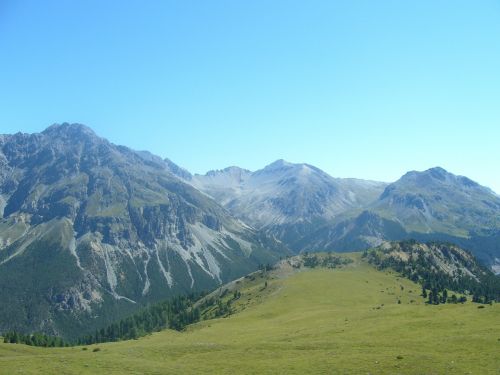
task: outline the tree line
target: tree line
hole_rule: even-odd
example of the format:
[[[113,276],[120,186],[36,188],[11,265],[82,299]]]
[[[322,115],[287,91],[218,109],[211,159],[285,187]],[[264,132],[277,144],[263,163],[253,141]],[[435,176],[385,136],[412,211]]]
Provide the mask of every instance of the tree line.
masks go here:
[[[51,347],[63,347],[79,345],[88,345],[100,343],[136,339],[157,331],[166,329],[183,330],[186,326],[197,322],[203,319],[207,319],[227,316],[232,313],[231,304],[241,297],[241,292],[236,290],[228,296],[229,292],[226,288],[218,297],[205,298],[202,303],[195,305],[195,301],[199,300],[204,294],[196,295],[180,296],[146,307],[130,316],[97,330],[93,333],[84,336],[72,342],[66,341],[57,336],[52,336],[40,333],[25,334],[14,331],[4,333],[4,343],[23,344],[34,346]]]
[[[307,252],[302,256],[302,263],[304,267],[314,268],[318,267],[335,268],[343,266],[353,262],[351,259],[343,257],[329,253],[325,255],[311,254]]]
[[[15,331],[11,331],[4,334],[3,338],[4,343],[23,344],[32,346],[49,347],[63,347],[70,346],[70,344],[66,342],[61,338],[56,336],[52,336],[37,332],[32,334],[25,334],[19,333]]]
[[[422,287],[422,297],[427,298],[427,303],[435,305],[439,304],[450,303],[456,304],[461,303],[465,303],[468,299],[463,295],[457,297],[457,294],[448,295],[448,290],[444,289],[440,290],[436,288],[431,288],[428,292],[424,285]]]
[[[125,340],[134,339],[144,336],[153,332],[169,328],[176,330],[181,330],[188,325],[199,321],[201,316],[199,308],[193,306],[195,300],[199,297],[192,294],[187,296],[180,296],[152,305],[146,307],[130,316],[113,323],[103,328],[96,330],[95,333],[86,335],[73,342],[68,342],[57,336],[51,336],[40,333],[35,333],[25,334],[15,331],[8,332],[3,335],[4,339],[4,343],[23,344],[34,346],[51,347],[58,347],[80,345],[88,345],[92,344]]]
[[[483,303],[500,302],[500,278],[496,276],[491,272],[483,267],[476,265],[478,279],[473,278],[460,270],[455,275],[450,275],[436,269],[430,260],[421,253],[416,256],[411,252],[411,247],[417,242],[413,241],[400,242],[403,251],[409,252],[409,260],[404,260],[386,255],[380,250],[372,249],[364,252],[363,257],[380,269],[390,268],[407,278],[422,285],[422,294],[424,298],[428,298],[428,303],[432,304],[436,304],[449,302],[454,303],[463,303],[467,299],[463,296],[459,297],[448,296],[448,291],[452,290],[459,293],[472,295],[472,302]],[[451,244],[437,243],[431,243],[427,244],[439,246],[440,250],[445,254],[449,254]],[[471,264],[462,258],[465,267],[471,267]]]
[[[200,320],[200,310],[192,305],[196,299],[193,294],[188,296],[179,296],[167,301],[158,303],[145,308],[129,317],[122,319],[96,331],[94,334],[87,335],[77,340],[76,345],[87,345],[106,342],[111,342],[138,338],[154,332],[169,328],[180,331],[185,327]]]

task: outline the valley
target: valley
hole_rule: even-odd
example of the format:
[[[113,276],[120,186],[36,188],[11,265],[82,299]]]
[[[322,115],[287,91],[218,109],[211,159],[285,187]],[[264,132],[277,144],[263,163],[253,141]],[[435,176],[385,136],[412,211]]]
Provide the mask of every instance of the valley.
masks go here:
[[[203,175],[193,174],[171,161],[145,151],[138,151],[109,142],[84,124],[53,124],[40,133],[27,134],[21,133],[0,135],[0,310],[0,332],[15,330],[24,333],[41,332],[71,341],[109,325],[151,304],[181,295],[202,293],[291,255],[317,251],[342,252],[360,251],[391,241],[414,239],[421,241],[441,240],[454,243],[469,251],[491,270],[497,270],[500,263],[500,198],[491,190],[465,177],[455,175],[440,168],[409,172],[393,183],[333,177],[313,165],[278,160],[256,171],[233,167],[211,171]]]
[[[500,375],[500,96],[500,6],[498,1],[311,1],[14,1],[0,1],[0,375],[449,375]]]

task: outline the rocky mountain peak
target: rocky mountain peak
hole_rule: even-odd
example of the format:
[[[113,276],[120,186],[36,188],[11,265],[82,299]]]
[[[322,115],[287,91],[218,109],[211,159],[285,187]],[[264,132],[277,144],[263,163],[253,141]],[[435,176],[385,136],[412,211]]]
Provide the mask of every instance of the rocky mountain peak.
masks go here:
[[[437,177],[438,178],[442,178],[442,177],[450,174],[448,171],[443,168],[439,166],[435,166],[437,167],[430,168],[426,171],[425,172],[429,173]]]
[[[444,182],[450,179],[453,175],[444,169],[440,167],[435,167],[422,171],[410,171],[405,174],[401,177],[399,181],[403,182],[412,183],[417,183],[423,186],[431,184],[436,183]]]
[[[251,171],[235,166],[230,166],[220,170],[212,170],[208,171],[205,175],[206,176],[214,177],[220,175],[231,175],[235,176],[238,175],[240,176],[245,174],[249,174],[252,172]]]
[[[4,322],[21,321],[33,331],[42,329],[69,334],[60,324],[58,312],[78,317],[75,329],[79,331],[91,326],[96,316],[106,316],[101,311],[131,311],[143,304],[185,292],[213,288],[218,284],[256,269],[258,264],[275,261],[274,243],[230,216],[222,207],[171,172],[175,165],[147,152],[140,152],[108,142],[83,125],[66,123],[52,126],[41,133],[5,136],[0,148],[0,290],[17,297],[7,305],[16,306],[9,310],[0,308],[0,332],[5,328]],[[24,320],[26,306],[17,303],[27,299],[35,301],[40,295],[46,305],[34,320]],[[23,283],[11,283],[9,276],[24,272]]]
[[[65,123],[59,124],[54,124],[50,126],[41,133],[46,136],[62,138],[83,139],[99,139],[99,138],[92,129],[85,125],[76,123]]]
[[[480,190],[485,192],[490,190],[480,185],[476,182],[466,177],[453,174],[440,167],[435,167],[421,172],[417,171],[412,171],[407,173],[394,183],[388,186],[388,190],[394,190],[394,185],[405,186],[413,186],[424,189],[435,187],[453,188],[466,191],[469,190]]]
[[[263,168],[262,171],[265,172],[270,172],[283,169],[286,169],[294,166],[294,164],[286,161],[283,159],[279,159]]]

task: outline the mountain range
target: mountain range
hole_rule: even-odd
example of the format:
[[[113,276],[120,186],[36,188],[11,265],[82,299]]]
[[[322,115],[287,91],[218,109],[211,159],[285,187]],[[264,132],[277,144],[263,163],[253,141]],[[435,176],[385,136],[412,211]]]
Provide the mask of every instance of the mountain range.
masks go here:
[[[306,251],[352,251],[379,245],[386,240],[418,239],[423,240],[444,240],[454,242],[474,252],[484,262],[500,272],[500,197],[491,190],[465,177],[455,175],[439,167],[420,172],[411,171],[392,183],[343,178],[334,178],[317,168],[307,164],[295,164],[279,160],[255,172],[233,167],[209,172],[204,175],[176,174],[182,179],[212,197],[222,205],[234,216],[280,241],[295,253]]]
[[[336,178],[311,165],[289,163],[281,159],[255,172],[236,167],[194,175],[171,161],[146,152],[115,145],[100,137],[83,124],[65,124],[51,126],[41,133],[0,135],[0,311],[0,329],[38,330],[67,337],[75,337],[110,323],[149,303],[176,295],[209,290],[288,255],[301,252],[362,250],[390,240],[415,239],[452,241],[471,251],[495,271],[500,271],[500,198],[492,191],[465,177],[456,176],[439,167],[422,172],[409,172],[394,183]]]
[[[333,178],[318,168],[307,164],[294,164],[279,160],[253,173],[236,167],[232,167],[219,171],[212,171],[203,176],[194,175],[189,182],[195,187],[211,196],[229,210],[231,214],[259,229],[271,234],[293,248],[294,243],[313,231],[319,226],[325,225],[347,211],[367,206],[381,194],[386,184],[377,182],[354,179]]]

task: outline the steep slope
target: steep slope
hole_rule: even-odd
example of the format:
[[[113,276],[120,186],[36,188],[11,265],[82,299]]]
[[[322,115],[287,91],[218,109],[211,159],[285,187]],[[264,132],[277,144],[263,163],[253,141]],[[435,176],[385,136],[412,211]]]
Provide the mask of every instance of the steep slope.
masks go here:
[[[420,243],[412,240],[410,241],[385,243],[378,247],[367,251],[363,254],[369,262],[376,265],[382,269],[392,268],[411,280],[420,282],[424,288],[433,290],[432,303],[439,303],[438,294],[445,293],[441,297],[446,303],[446,289],[462,293],[468,293],[473,295],[473,301],[488,303],[492,301],[500,302],[500,277],[496,276],[482,265],[478,263],[477,259],[470,253],[453,244],[441,242]]]
[[[396,182],[389,185],[374,205],[373,210],[390,219],[396,219],[405,226],[408,231],[423,233],[431,233],[435,232],[464,237],[473,234],[484,234],[500,228],[500,198],[488,188],[482,186],[466,177],[454,175],[438,167],[422,172],[410,171]]]
[[[317,168],[307,164],[294,164],[279,160],[254,173],[236,167],[232,167],[219,171],[212,171],[203,176],[197,175],[192,177],[191,182],[194,186],[215,198],[233,214],[248,223],[271,234],[293,248],[295,243],[318,227],[327,223],[341,214],[352,209],[364,207],[374,201],[382,192],[386,184],[377,182],[352,179],[342,179],[334,178]]]
[[[500,263],[500,198],[489,189],[478,184],[465,177],[453,175],[441,168],[433,168],[422,172],[409,172],[399,180],[387,186],[384,191],[376,201],[369,205],[361,212],[354,210],[349,213],[351,217],[334,221],[318,229],[295,244],[296,249],[311,251],[324,250],[350,251],[379,245],[386,240],[399,240],[412,238],[419,240],[440,240],[453,242],[470,250],[485,263],[496,269]]]
[[[401,242],[387,242],[365,253],[370,262],[384,268],[394,262],[401,262],[410,267],[417,267],[419,262],[427,272],[436,272],[454,278],[465,275],[475,280],[480,280],[487,271],[480,266],[476,260],[471,254],[455,245],[451,244],[437,242],[425,243],[421,243],[414,241],[405,241]]]
[[[277,269],[254,273],[223,287],[207,298],[220,298],[222,306],[229,304],[234,313],[228,317],[205,320],[181,332],[166,330],[135,340],[89,346],[86,351],[79,348],[34,348],[26,346],[0,343],[0,367],[7,373],[123,374],[142,373],[150,374],[205,373],[230,374],[238,373],[245,374],[306,374],[310,373],[391,374],[453,373],[498,374],[498,333],[500,329],[500,304],[487,305],[480,309],[474,303],[428,305],[420,295],[422,287],[390,271],[380,271],[367,263],[357,254],[341,254],[354,262],[335,268],[298,268],[295,260],[283,261]]]
[[[366,210],[356,216],[336,222],[330,223],[321,227],[303,238],[294,245],[297,251],[322,251],[326,250],[331,251],[347,252],[357,250],[362,250],[374,246],[378,246],[386,240],[399,240],[407,238],[409,235],[405,229],[399,222],[384,218],[371,211]]]
[[[97,136],[86,126],[74,124],[53,125],[40,134],[26,134],[4,135],[0,137],[0,290],[2,303],[0,307],[0,330],[12,328],[28,331],[37,330],[71,336],[113,320],[145,303],[177,294],[207,289],[251,271],[259,264],[274,261],[280,255],[267,248],[274,243],[233,218],[214,201],[170,173],[164,160],[145,152],[136,152],[122,146],[116,146]]]
[[[192,185],[211,196],[222,205],[226,206],[235,200],[241,198],[244,193],[245,195],[245,184],[253,173],[248,170],[233,166],[220,170],[207,172],[205,175],[199,175],[195,174],[191,179]]]

